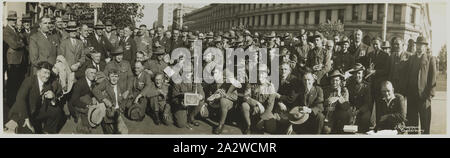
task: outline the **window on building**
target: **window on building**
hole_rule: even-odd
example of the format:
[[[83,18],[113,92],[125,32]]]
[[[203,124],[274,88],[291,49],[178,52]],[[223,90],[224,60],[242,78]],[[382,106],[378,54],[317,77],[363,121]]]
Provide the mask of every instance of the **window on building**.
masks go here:
[[[352,7],[352,20],[354,21],[358,21],[359,19],[358,13],[358,9],[359,5],[357,4],[353,4]]]
[[[331,21],[332,11],[333,10],[330,9],[326,10],[326,21]]]
[[[282,25],[282,13],[279,13],[278,16],[278,25]]]
[[[394,7],[394,23],[400,24],[399,23],[401,22],[402,10],[402,5],[400,4],[395,4]]]
[[[271,25],[272,27],[275,23],[275,17],[274,19],[275,15],[273,14],[269,15],[271,16]]]
[[[314,14],[314,21],[315,19],[314,23],[316,24],[319,24],[320,22],[320,10],[316,10]]]
[[[368,23],[372,23],[373,19],[373,17],[374,5],[372,4],[367,4],[366,21]]]
[[[253,16],[252,19],[252,26],[256,26],[255,20],[256,22],[256,16]]]
[[[338,20],[343,24],[344,23],[344,19],[345,9],[339,9],[338,12]]]
[[[378,4],[377,7],[378,7],[377,10],[377,23],[379,24],[383,23],[384,14],[385,10],[385,4]]]
[[[268,15],[266,15],[268,14],[264,15],[264,24],[262,25],[267,26],[268,26]]]
[[[290,22],[291,13],[289,12],[287,13],[285,14],[287,14],[286,17],[286,25],[290,25],[291,20]]]
[[[411,8],[410,23],[415,24],[415,19],[416,15],[415,17],[416,12],[416,8],[415,7],[411,7]]]
[[[304,24],[307,25],[309,21],[309,11],[305,11],[305,13]]]
[[[295,23],[293,24],[299,24],[299,12],[296,12],[295,15]]]

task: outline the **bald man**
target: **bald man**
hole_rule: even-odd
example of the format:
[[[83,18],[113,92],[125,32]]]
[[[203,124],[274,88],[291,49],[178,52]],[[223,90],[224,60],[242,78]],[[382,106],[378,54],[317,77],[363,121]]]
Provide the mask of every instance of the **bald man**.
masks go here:
[[[386,129],[393,130],[399,125],[403,125],[406,120],[406,107],[405,98],[400,94],[394,92],[394,87],[390,81],[386,81],[381,84],[381,97],[376,99],[376,130],[382,130]]]

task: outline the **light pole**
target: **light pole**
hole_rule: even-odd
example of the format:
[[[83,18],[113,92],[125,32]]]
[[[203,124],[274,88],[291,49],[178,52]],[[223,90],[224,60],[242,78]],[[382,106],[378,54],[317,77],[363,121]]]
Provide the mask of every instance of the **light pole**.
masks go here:
[[[387,23],[388,7],[388,3],[385,3],[384,14],[383,19],[383,23],[382,28],[383,32],[382,33],[383,41],[386,41]]]

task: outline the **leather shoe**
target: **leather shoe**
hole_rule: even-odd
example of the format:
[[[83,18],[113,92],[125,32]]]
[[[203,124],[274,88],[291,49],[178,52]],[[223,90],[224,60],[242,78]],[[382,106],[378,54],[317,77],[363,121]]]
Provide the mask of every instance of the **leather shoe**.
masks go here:
[[[214,134],[221,134],[223,131],[224,125],[220,124],[222,125],[217,126],[214,130]]]

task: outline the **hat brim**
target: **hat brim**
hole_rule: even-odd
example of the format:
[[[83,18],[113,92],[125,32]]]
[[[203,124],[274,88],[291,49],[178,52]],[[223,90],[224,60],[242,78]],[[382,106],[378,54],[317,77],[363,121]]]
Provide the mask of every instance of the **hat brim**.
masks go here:
[[[309,114],[304,113],[303,116],[302,116],[299,118],[294,117],[295,111],[298,111],[300,107],[294,107],[289,113],[287,117],[288,117],[288,119],[291,124],[295,124],[297,125],[305,123],[308,119],[309,118]]]
[[[15,17],[11,17],[7,18],[7,20],[17,20],[19,18]]]
[[[415,44],[424,44],[428,45],[430,43],[426,42],[415,42]]]

